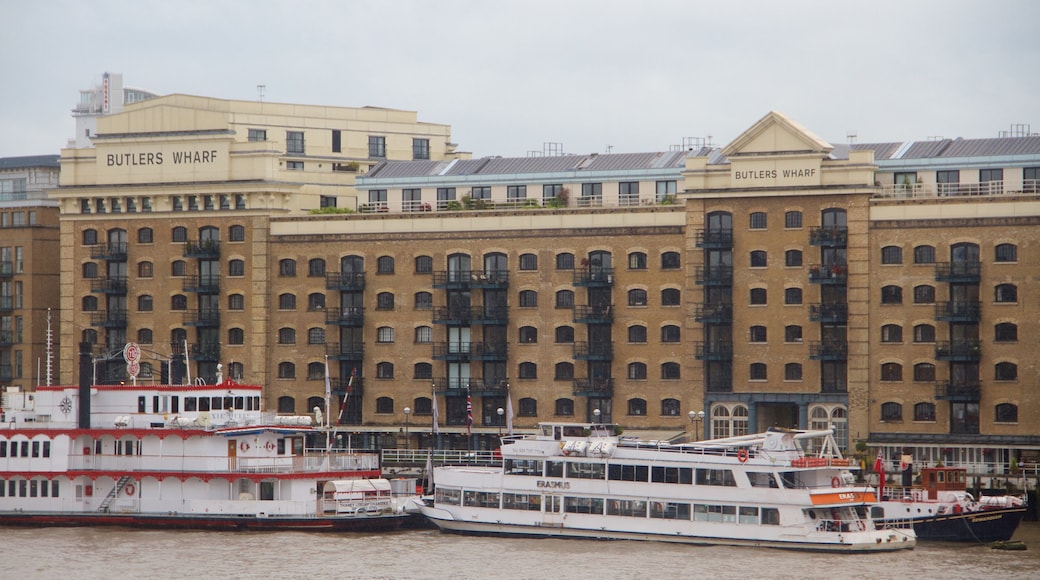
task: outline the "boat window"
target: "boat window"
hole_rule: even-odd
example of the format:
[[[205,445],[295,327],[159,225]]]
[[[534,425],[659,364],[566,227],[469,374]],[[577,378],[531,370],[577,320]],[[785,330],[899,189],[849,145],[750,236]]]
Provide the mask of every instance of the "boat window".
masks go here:
[[[650,517],[654,518],[684,520],[691,520],[691,505],[686,503],[660,502],[652,502],[650,505]]]
[[[572,497],[564,497],[564,511],[568,513],[574,513],[597,514],[602,515],[604,510],[604,498]]]
[[[757,524],[759,521],[759,510],[757,507],[741,506],[739,508],[738,524]]]
[[[474,507],[499,508],[500,504],[500,494],[496,492],[470,491],[464,491],[463,505]]]
[[[210,411],[210,399],[207,397],[200,397],[198,401],[199,405],[198,406],[198,411],[202,412],[206,412]]]
[[[435,492],[435,503],[439,504],[454,505],[461,505],[461,490],[458,489],[448,488],[438,486]]]
[[[505,473],[511,475],[542,476],[543,472],[542,461],[532,460],[506,459],[504,463]]]
[[[607,515],[614,515],[630,517],[640,517],[645,518],[647,515],[647,502],[640,500],[630,500],[608,499],[606,506],[607,510]]]
[[[608,479],[612,480],[627,481],[637,481],[644,482],[648,481],[648,466],[642,465],[623,465],[611,464],[608,468]]]
[[[761,512],[761,523],[764,525],[780,525],[779,511],[775,508],[762,508]]]
[[[560,461],[546,461],[546,477],[563,477],[564,466],[564,462]]]
[[[728,486],[737,486],[731,470],[727,469],[696,469],[696,484],[701,485]]]
[[[184,402],[185,412],[192,412],[197,411],[197,397],[185,397]]]
[[[945,473],[942,471],[938,471],[937,474],[937,482],[940,483],[944,483],[945,479]]]
[[[781,486],[785,488],[794,488],[798,487],[797,482],[797,478],[795,472],[780,472],[780,478]]]
[[[776,488],[779,487],[774,478],[772,473],[764,472],[748,472],[747,475],[752,487],[761,487]]]
[[[584,437],[584,428],[577,426],[570,426],[564,428],[564,433],[562,434],[566,437]]]
[[[692,468],[667,467],[663,466],[654,466],[651,471],[651,481],[663,483],[691,484],[693,480],[693,472]]]
[[[503,509],[523,510],[532,511],[540,511],[541,507],[541,496],[537,494],[522,494],[502,493],[502,505]]]
[[[598,463],[571,462],[567,464],[567,478],[590,479],[597,479],[601,480],[605,479],[605,465]]]

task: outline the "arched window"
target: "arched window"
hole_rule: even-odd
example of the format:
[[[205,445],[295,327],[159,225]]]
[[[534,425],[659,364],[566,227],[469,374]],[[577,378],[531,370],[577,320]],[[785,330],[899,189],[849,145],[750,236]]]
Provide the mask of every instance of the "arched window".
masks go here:
[[[661,416],[679,416],[681,409],[679,400],[672,398],[666,398],[661,401]]]
[[[749,217],[749,229],[754,230],[767,229],[767,214],[764,212],[752,212]]]
[[[432,293],[424,291],[414,293],[414,310],[432,310],[433,306],[433,302]]]
[[[1000,284],[995,287],[995,296],[994,301],[998,303],[1017,303],[1017,286],[1013,284]]]
[[[229,241],[234,242],[241,242],[245,241],[245,230],[244,226],[240,225],[231,225],[229,228]]]
[[[537,409],[537,400],[533,398],[521,398],[519,401],[518,416],[523,417],[536,417],[538,412]]]
[[[176,260],[171,263],[171,275],[175,277],[183,277],[187,275],[186,261],[180,260]]]
[[[661,270],[673,270],[681,268],[681,257],[679,252],[671,251],[661,253]]]
[[[376,401],[376,414],[394,414],[394,402],[393,398],[389,397],[379,397]]]
[[[137,342],[141,344],[152,344],[153,338],[153,333],[151,329],[143,328],[138,330],[137,335]]]
[[[554,380],[572,380],[574,377],[574,365],[569,362],[561,362],[554,365]]]
[[[240,259],[231,259],[228,263],[228,267],[229,271],[228,273],[229,277],[243,277],[245,274],[244,261]]]
[[[429,397],[418,397],[413,400],[414,414],[418,416],[428,416],[432,415],[432,399]]]
[[[847,411],[843,406],[837,405],[815,405],[810,407],[809,412],[809,428],[813,430],[833,430],[835,440],[839,446],[846,448],[848,444],[848,430]]]
[[[1017,380],[1017,364],[1010,362],[1000,362],[995,365],[995,380],[1000,381],[1013,381]]]
[[[379,362],[376,367],[376,377],[380,379],[394,379],[394,367],[393,363],[387,362]]]
[[[377,258],[377,274],[393,274],[395,270],[395,259],[391,256],[381,256]]]
[[[296,260],[287,258],[279,260],[279,275],[282,277],[296,277]]]
[[[935,247],[928,245],[921,245],[914,248],[914,260],[915,264],[935,264]]]
[[[661,290],[661,306],[679,306],[681,303],[681,293],[679,289],[671,288],[666,288]]]
[[[389,292],[381,292],[377,294],[377,310],[394,310],[395,297],[393,293]]]
[[[1002,403],[995,406],[995,422],[1001,423],[1018,422],[1018,406],[1010,403]]]
[[[555,342],[563,344],[572,343],[574,342],[574,329],[570,326],[560,326],[555,329]]]
[[[767,342],[767,327],[760,325],[750,326],[749,333],[749,341],[753,343],[763,343]]]
[[[538,339],[538,330],[536,327],[528,326],[523,326],[519,328],[519,343],[536,343]]]
[[[785,288],[785,305],[798,305],[803,303],[803,289],[796,287],[792,287],[788,288]]]
[[[673,362],[666,362],[661,364],[661,379],[670,380],[680,379],[680,367],[679,363]]]
[[[799,325],[787,325],[785,328],[785,334],[784,341],[788,343],[800,343],[803,339],[803,328]]]
[[[801,211],[794,210],[785,212],[785,229],[798,229],[803,227],[803,215]]]
[[[296,295],[289,293],[284,293],[279,296],[279,310],[296,310]]]
[[[898,246],[886,246],[881,249],[881,264],[902,264],[902,248]]]
[[[902,381],[902,365],[894,362],[890,362],[881,364],[881,381]]]
[[[188,305],[187,297],[184,295],[178,294],[171,297],[171,310],[180,311],[187,310],[187,303]]]
[[[886,343],[902,343],[902,327],[897,324],[889,324],[887,325],[883,325],[881,329],[881,342]]]
[[[881,417],[882,421],[893,422],[902,422],[902,406],[900,403],[892,402],[886,402],[881,405]]]
[[[177,226],[172,228],[171,233],[171,240],[174,242],[186,242],[188,238],[187,233],[187,229],[181,226]]]
[[[641,362],[632,362],[627,365],[627,378],[635,380],[645,380],[647,377],[647,371],[646,364]]]
[[[1018,339],[1017,325],[1010,322],[1005,322],[996,324],[994,330],[995,342],[1016,342]]]
[[[152,262],[148,261],[142,261],[138,263],[138,277],[143,278],[152,278],[154,274],[154,267]]]
[[[519,375],[518,375],[520,379],[537,379],[537,365],[532,362],[524,362],[519,364]]]
[[[239,311],[244,309],[244,295],[240,294],[230,294],[228,297],[228,309],[234,311]]]
[[[643,289],[632,289],[627,292],[628,298],[628,306],[647,306],[647,292]]]
[[[661,327],[661,343],[676,343],[681,341],[681,331],[679,326],[675,325],[666,325]]]
[[[85,262],[82,266],[82,277],[85,279],[96,279],[98,276],[98,265],[93,262]]]
[[[574,253],[560,253],[555,256],[556,268],[558,270],[574,270]]]
[[[755,363],[751,363],[749,367],[749,380],[756,381],[762,381],[767,380],[767,365],[764,363],[757,362]]]
[[[428,326],[420,326],[415,328],[415,337],[414,342],[418,344],[427,344],[432,343],[432,327]]]
[[[711,431],[710,436],[713,438],[720,438],[734,436],[740,436],[748,434],[749,420],[748,410],[746,406],[742,404],[736,404],[731,406],[723,404],[716,404],[711,411]]]
[[[308,380],[321,380],[324,378],[325,370],[325,365],[321,362],[310,362],[308,365],[308,369],[307,376]]]
[[[902,288],[895,285],[886,285],[881,288],[881,304],[894,305],[902,304]]]
[[[285,379],[290,379],[295,378],[295,365],[291,362],[281,362],[278,366],[278,378]]]
[[[645,270],[647,267],[647,255],[643,252],[631,252],[628,256],[628,268],[631,270]]]
[[[279,328],[278,335],[278,344],[296,344],[296,336],[295,329],[287,327]]]
[[[633,416],[646,416],[646,400],[639,398],[633,398],[628,400],[627,404],[628,410],[628,415]]]
[[[751,268],[762,268],[767,267],[767,252],[763,250],[755,250],[750,252],[749,264]]]
[[[1018,262],[1017,253],[1017,247],[1015,244],[1007,243],[999,244],[995,247],[995,262],[1001,263],[1014,262]]]
[[[143,295],[138,297],[138,301],[137,307],[138,311],[143,312],[151,312],[153,309],[153,297],[149,295]]]
[[[295,399],[290,396],[281,396],[278,400],[278,413],[283,414],[290,414],[295,413]]]
[[[752,288],[750,291],[750,304],[755,305],[763,305],[767,304],[767,290],[764,288]]]
[[[920,324],[914,326],[914,343],[935,343],[935,326],[928,324]]]
[[[415,258],[415,273],[422,274],[433,273],[433,260],[431,256],[422,255]]]
[[[325,309],[325,305],[326,297],[324,293],[318,292],[308,294],[308,311],[321,311]]]
[[[935,382],[936,373],[934,364],[922,362],[914,364],[914,382]]]
[[[377,330],[376,342],[382,344],[387,344],[394,343],[394,328],[389,326],[379,326]]]
[[[325,344],[325,328],[321,327],[313,327],[308,330],[308,344],[314,345],[319,344]]]
[[[138,243],[143,244],[149,244],[153,243],[153,238],[154,236],[152,228],[147,227],[143,227],[138,229]]]
[[[341,258],[340,261],[340,269],[343,274],[364,274],[364,260],[361,256],[353,255],[349,255]]]
[[[523,290],[519,292],[519,307],[524,308],[533,308],[537,307],[537,303],[538,293],[533,290]]]
[[[522,271],[536,271],[538,268],[538,255],[533,253],[525,253],[520,255],[519,260],[519,269]]]
[[[96,230],[88,228],[82,231],[82,241],[83,245],[88,246],[92,246],[97,244],[98,236]]]
[[[97,344],[97,331],[94,329],[84,329],[81,334],[81,342],[85,342],[91,344]]]
[[[639,325],[633,325],[628,327],[628,343],[647,343],[647,330],[645,326]]]
[[[924,284],[926,285],[919,285],[914,287],[914,304],[931,304],[935,303],[935,286]]]
[[[174,344],[182,345],[187,339],[187,331],[182,328],[173,328],[170,333],[170,342]]]
[[[241,380],[244,375],[244,367],[243,363],[239,362],[231,362],[228,366],[228,372],[229,378],[236,380]]]
[[[420,362],[414,364],[413,371],[413,378],[418,379],[432,379],[432,364],[427,362]]]
[[[558,290],[555,295],[555,304],[556,308],[563,308],[565,309],[574,307],[574,292],[570,290]]]
[[[558,416],[574,416],[574,403],[572,399],[566,398],[555,399],[554,406],[554,414]]]
[[[801,250],[792,249],[794,250],[785,250],[785,267],[799,267],[803,265],[803,254]]]
[[[228,331],[228,345],[240,345],[244,344],[244,330],[241,328],[230,328]]]
[[[324,277],[326,273],[326,263],[324,259],[320,258],[314,258],[309,260],[308,265],[308,277]]]
[[[924,402],[914,404],[914,421],[920,421],[931,422],[935,421],[935,407],[934,403]]]

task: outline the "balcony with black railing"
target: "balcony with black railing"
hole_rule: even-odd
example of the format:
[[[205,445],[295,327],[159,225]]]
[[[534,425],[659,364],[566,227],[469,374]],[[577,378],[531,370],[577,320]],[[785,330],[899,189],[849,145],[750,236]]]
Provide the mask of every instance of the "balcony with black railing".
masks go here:
[[[695,270],[695,280],[696,284],[706,286],[732,286],[733,282],[733,266],[698,266]]]
[[[848,235],[848,229],[844,226],[824,226],[822,227],[815,227],[810,229],[809,242],[812,246],[835,248],[843,248],[847,247]]]
[[[439,377],[433,379],[433,392],[453,396],[461,396],[466,394],[477,395],[503,395],[508,392],[508,379],[485,379],[481,377]]]
[[[506,342],[482,342],[480,343],[471,343],[471,352],[473,360],[484,361],[505,361],[508,357],[508,347]]]
[[[936,389],[935,396],[936,400],[943,400],[957,402],[979,402],[981,398],[981,386],[979,382],[949,381],[936,383]]]
[[[467,362],[471,360],[472,352],[472,343],[468,342],[435,342],[433,345],[433,359],[451,362]]]
[[[345,378],[336,378],[330,379],[330,389],[332,394],[336,396],[343,397],[349,393],[349,397],[353,398],[363,396],[364,392],[364,380],[360,377],[353,377],[353,381],[349,376]]]
[[[731,229],[714,229],[712,230],[700,230],[696,232],[696,237],[695,241],[696,247],[708,249],[730,249],[733,245],[733,233]]]
[[[183,257],[203,259],[218,259],[220,256],[220,244],[219,240],[194,240],[185,242],[183,254]]]
[[[978,322],[981,318],[981,303],[977,301],[949,301],[935,303],[934,318],[939,321],[956,322]]]
[[[578,287],[601,288],[609,288],[613,286],[614,282],[614,268],[592,267],[581,268],[573,270],[573,285]]]
[[[219,327],[220,323],[220,311],[217,309],[204,309],[186,313],[183,318],[183,324],[187,326],[200,327]]]
[[[588,342],[580,341],[573,344],[573,358],[577,360],[602,361],[611,361],[614,357],[614,346],[612,342]]]
[[[977,261],[966,261],[962,262],[940,262],[935,264],[935,280],[939,282],[970,284],[979,282],[981,278],[981,263]]]
[[[128,247],[126,242],[110,242],[106,243],[97,244],[91,247],[91,259],[111,261],[126,261],[128,254]]]
[[[364,352],[364,345],[359,343],[325,343],[325,353],[331,360],[354,361],[358,361],[363,360]]]
[[[939,360],[966,362],[977,361],[981,359],[981,341],[975,340],[964,339],[960,340],[937,342],[935,348],[935,358]]]
[[[347,272],[345,273],[339,272],[337,273],[326,273],[326,289],[340,291],[362,291],[365,287],[365,272]]]
[[[609,324],[613,322],[613,312],[612,305],[599,305],[597,306],[575,306],[573,312],[572,322],[583,324]]]
[[[191,360],[205,362],[219,362],[221,348],[219,342],[203,342],[189,345],[189,351]]]
[[[364,307],[345,307],[343,308],[326,310],[326,325],[336,325],[344,327],[359,327],[363,326],[364,318]]]
[[[471,273],[471,280],[470,287],[476,289],[506,289],[509,285],[509,270],[487,270],[485,271],[475,271]]]
[[[128,286],[127,277],[123,276],[113,276],[109,277],[97,278],[91,280],[91,292],[97,293],[116,295],[126,295]]]
[[[573,380],[573,385],[572,394],[575,396],[598,397],[609,397],[613,396],[614,383],[613,378],[578,378]]]
[[[819,284],[846,285],[848,276],[847,265],[843,264],[814,264],[809,267],[809,279],[810,283]]]
[[[220,275],[211,274],[203,276],[188,276],[183,279],[182,284],[182,290],[186,292],[205,294],[214,294],[219,292],[220,286]]]
[[[837,340],[831,340],[827,341],[818,341],[810,342],[809,347],[809,358],[813,360],[836,361],[847,360],[848,354],[848,346],[846,342]]]
[[[694,315],[695,321],[710,324],[728,324],[732,323],[733,317],[733,308],[731,304],[700,304],[696,306]]]
[[[126,328],[128,321],[128,314],[126,309],[119,309],[118,310],[98,311],[91,312],[91,326],[110,328]]]
[[[732,341],[715,341],[713,342],[694,342],[695,357],[699,360],[714,361],[732,361],[734,352]]]
[[[810,305],[809,316],[810,321],[826,323],[843,323],[848,321],[848,305],[844,303],[815,303]]]
[[[477,272],[469,270],[447,270],[433,272],[432,281],[432,286],[437,289],[458,290],[462,290],[469,289],[471,283],[476,276]]]

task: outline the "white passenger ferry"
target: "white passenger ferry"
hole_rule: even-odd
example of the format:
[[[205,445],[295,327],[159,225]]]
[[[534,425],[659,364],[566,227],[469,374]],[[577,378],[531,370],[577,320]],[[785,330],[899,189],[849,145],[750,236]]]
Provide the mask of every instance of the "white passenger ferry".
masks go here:
[[[765,433],[682,444],[633,440],[615,435],[614,424],[542,423],[538,435],[505,437],[501,449],[503,467],[439,467],[434,470],[435,493],[433,504],[422,507],[422,513],[442,530],[463,533],[667,541],[671,542],[757,546],[843,552],[885,551],[914,548],[917,539],[909,522],[874,522],[869,509],[877,500],[874,488],[854,485],[853,462],[841,456],[830,431],[771,430]]]
[[[415,496],[415,480],[406,480],[408,489],[394,497],[390,481],[381,479],[378,453],[356,453],[334,447],[310,416],[283,416],[261,411],[261,386],[239,384],[229,380],[217,384],[155,385],[40,386],[32,393],[9,388],[3,395],[0,425],[0,525],[117,525],[141,527],[249,530],[337,530],[370,531],[399,528],[409,516],[403,512],[405,494]]]

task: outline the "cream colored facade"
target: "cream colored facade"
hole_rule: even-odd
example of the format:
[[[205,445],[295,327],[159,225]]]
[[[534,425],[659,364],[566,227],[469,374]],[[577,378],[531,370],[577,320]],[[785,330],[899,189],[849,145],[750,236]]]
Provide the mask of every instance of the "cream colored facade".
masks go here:
[[[833,146],[780,113],[769,113],[724,148],[674,153],[471,160],[454,152],[445,127],[416,123],[414,113],[228,102],[173,95],[129,107],[126,113],[102,119],[95,150],[65,150],[62,177],[62,342],[73,345],[93,330],[109,351],[147,329],[157,365],[184,336],[194,350],[190,375],[210,380],[219,361],[235,378],[264,384],[267,407],[297,414],[324,405],[325,363],[330,367],[334,415],[349,390],[342,422],[359,433],[395,433],[408,421],[415,444],[429,444],[435,408],[443,445],[490,445],[506,419],[496,411],[511,404],[521,429],[548,419],[604,420],[668,437],[695,430],[701,436],[723,436],[778,426],[835,427],[842,442],[916,448],[922,458],[999,463],[1040,448],[1033,420],[1039,415],[1036,324],[1028,313],[1038,291],[1040,220],[1033,170],[1040,167],[1040,143],[999,162],[980,155],[934,161],[898,144]],[[115,278],[125,276],[125,295],[94,291],[98,283],[81,275],[89,262]],[[982,303],[978,321],[950,320],[942,303],[975,301]],[[966,259],[982,272],[966,289],[942,264]],[[959,349],[978,333],[977,377],[966,379]],[[352,209],[366,203],[377,213],[307,215],[324,199]],[[288,154],[285,131],[304,132],[305,154]],[[473,401],[476,440],[464,441],[466,396]],[[330,128],[360,126],[332,153]],[[431,159],[412,161],[413,139],[429,138]],[[367,155],[372,135],[385,136],[387,160]],[[926,244],[935,250],[932,263],[913,263],[914,250]],[[63,381],[75,379],[74,351],[63,353]],[[950,166],[964,163],[962,189],[950,189]],[[903,304],[891,304],[883,286],[901,286]],[[1014,284],[1013,298],[990,299],[1000,284]],[[914,286],[933,285],[933,294],[913,303]],[[112,242],[125,244],[125,256],[106,257]],[[267,141],[248,141],[249,129],[265,129]],[[1006,188],[994,190],[992,176],[999,165]],[[913,332],[924,323],[935,331],[915,341]],[[113,322],[106,301],[127,314]],[[341,170],[356,161],[364,177]],[[894,245],[901,248],[902,262],[890,263]],[[690,411],[706,416],[691,426]],[[188,151],[192,162],[171,162]]]

